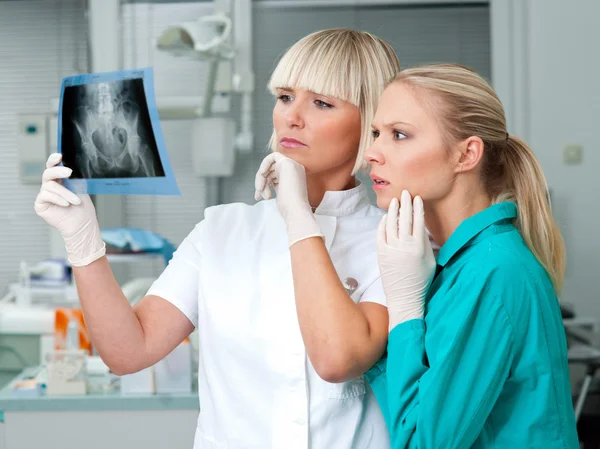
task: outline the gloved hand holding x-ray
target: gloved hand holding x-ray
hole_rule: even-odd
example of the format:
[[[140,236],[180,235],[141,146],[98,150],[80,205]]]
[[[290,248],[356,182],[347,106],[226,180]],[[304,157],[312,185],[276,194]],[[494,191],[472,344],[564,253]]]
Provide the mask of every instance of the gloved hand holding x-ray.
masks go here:
[[[154,98],[151,69],[145,69],[84,75],[65,78],[63,82],[59,115],[59,150],[62,154],[63,164],[73,170],[71,177],[64,182],[67,187],[77,193],[157,194],[171,195],[179,193],[169,162],[163,140]]]

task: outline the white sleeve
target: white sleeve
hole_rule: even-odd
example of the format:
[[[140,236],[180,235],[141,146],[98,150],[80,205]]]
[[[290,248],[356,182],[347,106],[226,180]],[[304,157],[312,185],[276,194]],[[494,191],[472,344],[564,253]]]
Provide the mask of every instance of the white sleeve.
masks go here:
[[[386,306],[386,299],[382,284],[380,276],[372,284],[368,286],[359,299],[359,303],[366,302],[371,302]]]
[[[159,277],[152,285],[147,294],[161,297],[175,306],[197,327],[198,317],[198,301],[200,281],[200,272],[201,256],[198,247],[201,240],[201,222],[192,231],[178,247],[168,265]]]

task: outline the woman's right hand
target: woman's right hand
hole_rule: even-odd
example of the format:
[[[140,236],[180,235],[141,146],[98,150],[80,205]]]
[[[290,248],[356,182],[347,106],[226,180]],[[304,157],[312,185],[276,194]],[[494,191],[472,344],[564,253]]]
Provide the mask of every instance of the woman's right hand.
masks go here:
[[[88,265],[105,254],[105,244],[102,240],[94,206],[88,195],[76,195],[63,186],[61,180],[70,176],[72,172],[70,168],[58,165],[62,158],[62,154],[54,153],[48,158],[42,178],[42,183],[40,191],[35,201],[34,208],[37,214],[57,230],[62,235],[71,265],[76,267]]]
[[[422,199],[418,197],[413,201],[409,192],[405,190],[401,196],[401,205],[396,198],[391,201],[388,212],[381,220],[377,237],[378,262],[389,314],[389,330],[405,321],[423,318],[425,298],[436,269],[436,262],[429,238],[426,231],[424,219],[424,208]]]

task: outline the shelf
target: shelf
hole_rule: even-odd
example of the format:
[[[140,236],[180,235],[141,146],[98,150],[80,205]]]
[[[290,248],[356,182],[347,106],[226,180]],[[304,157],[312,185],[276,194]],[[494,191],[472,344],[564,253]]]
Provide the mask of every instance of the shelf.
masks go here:
[[[160,253],[140,253],[136,254],[106,254],[107,260],[112,263],[132,263],[139,262],[143,260],[163,259],[163,255]]]

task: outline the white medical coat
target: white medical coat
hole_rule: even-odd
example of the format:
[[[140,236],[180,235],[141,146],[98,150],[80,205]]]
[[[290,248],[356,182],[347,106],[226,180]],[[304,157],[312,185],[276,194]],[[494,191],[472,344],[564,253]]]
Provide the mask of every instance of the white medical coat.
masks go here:
[[[194,449],[389,449],[389,437],[381,411],[369,386],[362,377],[348,382],[336,384],[326,382],[317,375],[308,358],[300,332],[296,310],[289,249],[285,226],[274,199],[251,205],[237,203],[207,208],[204,218],[181,244],[170,263],[147,293],[162,297],[180,309],[197,328],[199,335],[199,366],[198,381],[200,409]],[[376,231],[382,212],[369,204],[364,185],[353,189],[326,193],[314,215],[325,237],[325,242],[340,279],[355,278],[359,286],[351,296],[355,302],[367,301],[385,304],[385,297],[379,278],[376,250]]]

